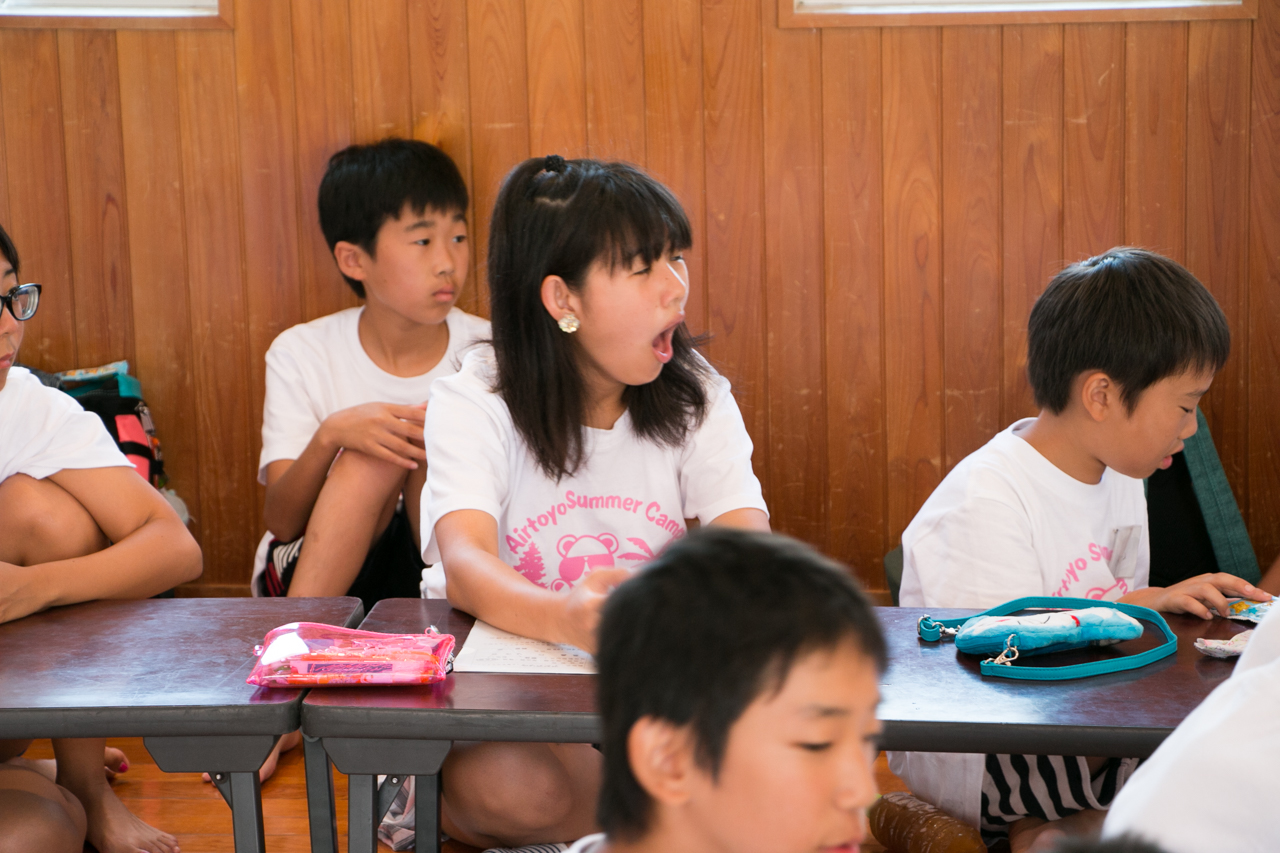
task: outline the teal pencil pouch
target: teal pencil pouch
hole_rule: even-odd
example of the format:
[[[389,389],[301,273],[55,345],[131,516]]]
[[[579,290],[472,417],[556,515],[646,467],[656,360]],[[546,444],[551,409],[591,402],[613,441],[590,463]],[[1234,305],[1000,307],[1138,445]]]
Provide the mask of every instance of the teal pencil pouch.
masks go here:
[[[1160,614],[1148,608],[1123,603],[1051,597],[1028,597],[1014,600],[972,617],[935,620],[926,615],[918,619],[917,628],[920,639],[933,643],[945,636],[954,637],[958,651],[978,655],[994,655],[980,662],[981,674],[1023,680],[1063,680],[1135,669],[1173,654],[1176,650],[1176,638]],[[1093,646],[1109,645],[1140,637],[1144,630],[1139,619],[1154,624],[1165,639],[1161,645],[1136,654],[1065,666],[1011,666],[1020,657]],[[1037,611],[1017,615],[1024,610]]]
[[[1045,611],[1019,616],[980,616],[972,618],[960,628],[955,638],[956,649],[969,654],[998,654],[1006,648],[1011,635],[1015,637],[1015,644],[1022,655],[1039,654],[1079,648],[1092,645],[1109,645],[1142,636],[1143,630],[1140,621],[1117,610],[1100,607],[1061,611]]]

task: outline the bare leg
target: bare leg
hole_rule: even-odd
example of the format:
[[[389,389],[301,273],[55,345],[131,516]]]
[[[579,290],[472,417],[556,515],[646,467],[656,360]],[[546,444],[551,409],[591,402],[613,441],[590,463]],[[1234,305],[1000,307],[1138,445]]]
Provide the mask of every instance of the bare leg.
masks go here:
[[[82,850],[86,832],[85,812],[80,803],[70,792],[32,770],[0,764],[0,853],[29,853],[34,850],[44,853],[78,853]]]
[[[514,846],[537,843],[568,842],[597,831],[594,815],[601,774],[601,756],[593,747],[581,744],[475,743],[455,745],[443,766],[442,826],[450,836],[477,847]]]
[[[37,480],[18,473],[0,483],[0,562],[26,566],[87,555],[103,549],[111,544],[87,510],[74,497],[50,480]]]
[[[1104,811],[1088,809],[1050,823],[1039,818],[1028,817],[1011,824],[1009,837],[1011,853],[1045,853],[1054,849],[1059,842],[1068,837],[1098,838],[1106,815]]]
[[[32,742],[31,740],[0,740],[0,762],[17,767],[22,767],[39,773],[51,782],[56,782],[56,761],[52,759],[30,759],[22,757]],[[104,751],[103,762],[105,779],[112,781],[120,774],[128,770],[127,756],[120,749],[108,746]]]
[[[53,743],[58,769],[58,783],[74,794],[84,807],[87,820],[87,840],[101,853],[178,853],[177,840],[137,818],[120,802],[101,771],[105,743],[104,739],[54,739]]]
[[[309,519],[302,548],[288,592],[288,596],[342,596],[355,580],[373,542],[387,527],[395,510],[405,479],[405,469],[356,451],[345,450],[336,460],[318,497]]]
[[[405,513],[409,522],[415,545],[421,550],[422,546],[421,537],[421,516],[420,509],[422,488],[425,484],[426,474],[426,464],[420,464],[418,469],[410,471],[405,479],[403,487],[403,493],[405,505]]]

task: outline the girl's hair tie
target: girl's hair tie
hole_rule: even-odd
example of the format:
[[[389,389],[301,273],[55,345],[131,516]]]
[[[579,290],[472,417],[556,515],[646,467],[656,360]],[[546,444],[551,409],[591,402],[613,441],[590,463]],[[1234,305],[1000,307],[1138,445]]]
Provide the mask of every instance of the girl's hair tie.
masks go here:
[[[562,156],[553,154],[545,157],[544,160],[543,170],[547,172],[563,173],[565,171],[566,161]]]

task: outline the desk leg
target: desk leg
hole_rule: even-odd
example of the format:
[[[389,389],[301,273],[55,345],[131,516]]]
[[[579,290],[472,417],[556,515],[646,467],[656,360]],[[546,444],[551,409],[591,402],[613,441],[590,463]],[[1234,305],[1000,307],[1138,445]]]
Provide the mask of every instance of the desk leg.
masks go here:
[[[304,755],[310,836],[312,853],[338,853],[338,847],[332,764],[319,739],[304,735]]]
[[[415,853],[440,853],[440,777],[438,773],[433,775],[415,775]]]
[[[378,795],[375,775],[352,774],[348,776],[349,792],[349,838],[348,849],[349,853],[376,853],[377,845],[377,831],[380,821],[378,813]]]
[[[265,842],[259,778],[257,772],[230,772],[231,800],[233,821],[234,841],[236,853],[265,853]]]

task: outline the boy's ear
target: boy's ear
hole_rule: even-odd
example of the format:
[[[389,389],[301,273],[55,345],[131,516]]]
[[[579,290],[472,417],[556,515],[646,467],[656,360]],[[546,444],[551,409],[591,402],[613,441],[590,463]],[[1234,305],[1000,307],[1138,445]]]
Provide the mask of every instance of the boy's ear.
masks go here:
[[[701,772],[695,761],[692,737],[687,728],[675,726],[668,722],[646,716],[638,720],[630,730],[627,743],[629,765],[634,776],[644,790],[658,803],[668,806],[679,806],[689,801],[692,788],[693,774]]]
[[[541,301],[553,320],[558,322],[564,315],[570,312],[578,314],[580,307],[579,299],[560,276],[550,275],[543,279],[541,289]]]
[[[371,259],[366,251],[358,245],[345,241],[339,241],[334,245],[333,252],[334,258],[341,273],[349,278],[364,282],[368,275],[368,263]]]
[[[1122,409],[1118,385],[1103,371],[1092,371],[1084,374],[1079,394],[1079,398],[1086,412],[1096,422],[1102,422],[1108,415]]]

